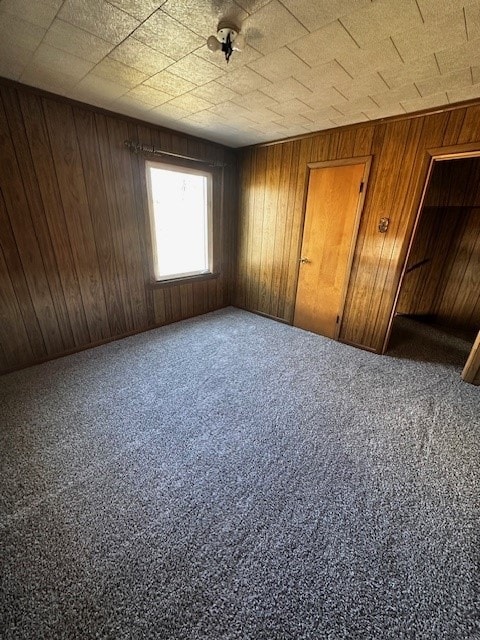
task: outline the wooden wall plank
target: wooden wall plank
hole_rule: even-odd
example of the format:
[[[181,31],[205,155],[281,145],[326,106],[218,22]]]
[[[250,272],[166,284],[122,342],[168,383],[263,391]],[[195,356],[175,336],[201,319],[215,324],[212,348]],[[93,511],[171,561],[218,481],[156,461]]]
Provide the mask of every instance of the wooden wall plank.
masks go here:
[[[124,231],[123,235],[124,257],[127,273],[128,290],[132,309],[134,330],[137,330],[148,325],[146,296],[145,291],[145,277],[143,269],[142,256],[136,212],[136,205],[134,197],[132,167],[130,154],[124,145],[124,141],[128,139],[128,128],[127,123],[119,119],[108,117],[107,122],[107,127],[117,207],[121,226]]]
[[[66,216],[66,222],[86,316],[91,342],[97,342],[107,338],[110,334],[104,293],[85,185],[85,181],[72,110],[70,106],[44,99],[45,113],[60,192]]]
[[[48,285],[52,306],[48,308],[44,325],[45,341],[48,354],[72,348],[74,344],[71,326],[65,302],[65,298],[53,249],[41,195],[33,164],[31,152],[17,94],[12,88],[3,87],[2,94],[20,172],[30,213],[30,217],[33,228],[31,230],[37,242],[43,268],[45,281]],[[28,243],[35,244],[31,236],[22,239]],[[44,302],[49,303],[48,295]]]
[[[85,181],[85,187],[92,224],[94,239],[102,281],[110,332],[114,335],[119,335],[125,332],[126,328],[120,284],[120,279],[115,258],[115,249],[113,245],[113,233],[107,212],[108,208],[105,188],[94,113],[90,111],[77,109],[74,113],[74,118]]]
[[[2,192],[2,201],[0,211],[1,234],[0,238],[9,269],[13,276],[14,287],[22,303],[24,320],[34,353],[38,358],[48,353],[46,348],[51,348],[48,323],[50,312],[51,298],[46,280],[44,268],[34,231],[23,184],[19,171],[12,140],[9,133],[8,124],[2,102],[0,99],[0,147],[3,151],[0,155],[0,188]]]
[[[23,120],[31,152],[35,174],[41,195],[48,231],[66,305],[69,322],[73,336],[73,343],[68,346],[69,349],[86,344],[90,341],[89,333],[83,304],[81,300],[81,292],[76,270],[57,179],[41,98],[29,93],[19,92],[19,97]]]
[[[0,243],[0,344],[2,345],[3,365],[4,369],[16,366],[18,364],[22,365],[27,364],[36,356],[35,352],[32,348],[15,291],[8,269],[1,242]]]

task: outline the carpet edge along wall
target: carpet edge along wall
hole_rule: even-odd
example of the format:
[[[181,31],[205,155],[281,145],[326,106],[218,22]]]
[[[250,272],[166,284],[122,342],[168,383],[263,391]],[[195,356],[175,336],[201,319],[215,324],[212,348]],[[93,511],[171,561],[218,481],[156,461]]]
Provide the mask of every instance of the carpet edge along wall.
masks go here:
[[[0,79],[0,372],[22,367],[117,338],[220,308],[230,304],[234,249],[235,197],[225,197],[236,192],[234,151],[220,145],[113,114]],[[156,288],[151,285],[150,264],[150,240],[143,157],[129,152],[123,144],[128,138],[167,151],[229,164],[222,175],[222,169],[214,169],[214,258],[219,274],[217,278]]]

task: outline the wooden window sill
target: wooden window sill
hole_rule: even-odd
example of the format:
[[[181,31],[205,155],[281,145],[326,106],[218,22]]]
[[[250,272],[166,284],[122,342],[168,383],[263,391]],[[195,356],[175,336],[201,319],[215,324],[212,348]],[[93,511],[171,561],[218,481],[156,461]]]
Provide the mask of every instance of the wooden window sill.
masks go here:
[[[158,288],[163,288],[205,281],[216,279],[220,276],[220,273],[217,272],[213,273],[209,273],[201,274],[190,276],[175,278],[167,280],[155,280],[150,283],[151,288],[157,289]]]

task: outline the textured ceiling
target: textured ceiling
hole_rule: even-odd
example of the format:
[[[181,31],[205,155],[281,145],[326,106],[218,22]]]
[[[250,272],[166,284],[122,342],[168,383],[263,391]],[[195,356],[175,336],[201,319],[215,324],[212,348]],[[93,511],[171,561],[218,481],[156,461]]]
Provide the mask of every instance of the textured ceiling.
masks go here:
[[[0,0],[0,75],[68,97],[236,147],[429,108],[480,97],[480,0],[235,0],[109,0]],[[219,17],[234,16],[248,42],[242,53],[234,52],[228,66],[221,52],[211,53],[206,46],[206,38],[215,32]]]

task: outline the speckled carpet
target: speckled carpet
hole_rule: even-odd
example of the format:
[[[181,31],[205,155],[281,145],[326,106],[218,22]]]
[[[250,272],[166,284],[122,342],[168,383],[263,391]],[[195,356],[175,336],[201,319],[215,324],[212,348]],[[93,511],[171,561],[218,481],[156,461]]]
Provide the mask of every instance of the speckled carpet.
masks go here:
[[[449,346],[427,329],[415,347],[409,325],[396,330],[389,355],[381,357],[236,309],[230,308],[0,377],[2,511],[0,525],[2,562],[0,606],[2,639],[27,639],[314,640],[472,640],[479,637],[480,553],[479,499],[480,389],[460,381],[459,352],[469,348],[456,342]],[[421,357],[431,341],[434,357]]]

